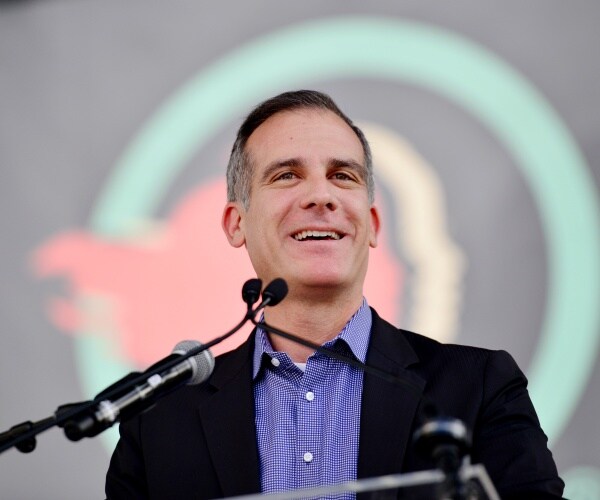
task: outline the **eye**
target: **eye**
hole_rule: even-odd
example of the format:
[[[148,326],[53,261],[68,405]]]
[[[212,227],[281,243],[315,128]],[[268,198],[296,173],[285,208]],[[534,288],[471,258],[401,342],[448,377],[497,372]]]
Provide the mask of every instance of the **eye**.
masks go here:
[[[274,178],[274,181],[283,180],[292,180],[296,178],[297,177],[295,173],[290,171],[286,171],[278,175]]]
[[[336,180],[340,180],[344,181],[348,180],[352,181],[355,180],[354,176],[342,171],[338,172],[335,172],[332,176],[332,178]]]

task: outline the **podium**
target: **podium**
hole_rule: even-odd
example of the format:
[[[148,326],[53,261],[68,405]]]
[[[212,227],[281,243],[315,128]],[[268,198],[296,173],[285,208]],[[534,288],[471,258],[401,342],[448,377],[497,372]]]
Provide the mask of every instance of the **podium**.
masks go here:
[[[436,469],[400,474],[389,475],[347,482],[339,484],[300,489],[284,492],[246,495],[233,497],[227,497],[231,500],[284,500],[319,499],[324,497],[348,492],[366,494],[365,498],[372,500],[384,500],[399,499],[414,500],[453,499],[476,500],[501,500],[484,467],[480,464],[474,465],[463,463],[458,472],[461,481],[465,486],[459,497],[447,491],[445,484],[449,475],[440,469]]]

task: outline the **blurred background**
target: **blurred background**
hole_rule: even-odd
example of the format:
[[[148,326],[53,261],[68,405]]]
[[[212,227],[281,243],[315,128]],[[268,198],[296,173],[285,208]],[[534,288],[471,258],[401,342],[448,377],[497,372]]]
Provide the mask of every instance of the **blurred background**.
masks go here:
[[[377,180],[377,202],[385,216],[381,244],[372,254],[365,295],[386,319],[436,339],[510,351],[530,380],[530,392],[571,499],[600,498],[600,435],[596,427],[600,397],[599,333],[600,264],[598,100],[600,3],[589,1],[478,2],[342,1],[319,2],[150,0],[1,1],[0,7],[0,433],[21,422],[49,417],[60,404],[88,399],[128,371],[147,368],[185,337],[208,341],[232,327],[244,313],[240,285],[254,274],[243,251],[229,248],[219,226],[225,198],[224,171],[235,131],[252,106],[284,90],[312,88],[327,92],[366,132],[373,147]],[[104,477],[116,435],[113,429],[93,439],[70,443],[58,428],[39,435],[36,451],[25,455],[13,449],[0,455],[0,497],[8,499],[62,499],[103,498]],[[229,350],[248,335],[248,327],[218,351]]]

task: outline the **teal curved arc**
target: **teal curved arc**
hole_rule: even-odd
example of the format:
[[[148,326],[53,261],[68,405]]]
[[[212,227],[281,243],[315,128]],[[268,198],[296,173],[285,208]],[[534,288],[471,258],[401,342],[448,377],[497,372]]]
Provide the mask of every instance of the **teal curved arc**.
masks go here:
[[[561,475],[565,483],[564,497],[573,500],[596,500],[600,498],[600,471],[597,467],[580,465],[570,469]]]
[[[98,201],[91,219],[91,229],[107,236],[118,236],[127,232],[131,223],[152,213],[169,185],[190,159],[216,132],[260,100],[284,88],[298,88],[318,80],[349,77],[372,77],[408,82],[430,89],[463,106],[495,134],[515,159],[528,183],[540,213],[548,247],[548,289],[546,311],[539,345],[529,368],[530,390],[545,430],[552,442],[560,436],[583,392],[597,356],[599,341],[598,337],[600,285],[592,277],[600,275],[600,228],[598,200],[586,162],[561,120],[538,92],[511,68],[488,51],[457,35],[427,25],[373,17],[345,17],[308,22],[263,36],[230,53],[211,66],[206,68],[169,98],[144,127],[118,162]],[[81,360],[98,372],[96,357],[86,339],[81,339],[78,350]],[[87,374],[88,382],[96,388],[95,375]]]

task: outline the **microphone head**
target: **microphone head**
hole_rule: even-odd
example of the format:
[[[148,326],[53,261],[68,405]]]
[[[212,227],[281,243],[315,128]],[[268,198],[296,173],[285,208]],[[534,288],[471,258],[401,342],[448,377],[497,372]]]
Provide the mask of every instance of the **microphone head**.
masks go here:
[[[268,301],[267,305],[271,306],[275,306],[284,299],[288,292],[288,288],[287,284],[284,279],[280,278],[276,278],[268,284],[263,292],[262,296],[264,301]]]
[[[187,382],[188,385],[194,385],[199,384],[208,379],[214,369],[215,363],[212,353],[207,349],[185,360],[192,366],[192,375]],[[174,348],[172,352],[175,354],[186,355],[189,351],[203,345],[199,341],[193,340],[185,340],[178,343]]]
[[[245,303],[250,307],[259,299],[262,286],[262,280],[257,278],[253,278],[246,281],[243,286],[242,291],[242,297]]]

